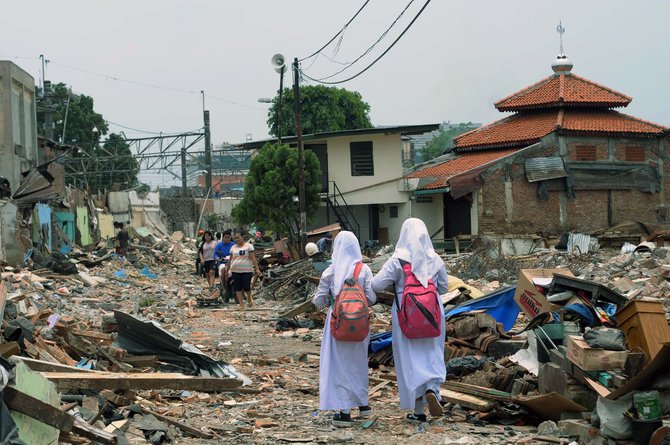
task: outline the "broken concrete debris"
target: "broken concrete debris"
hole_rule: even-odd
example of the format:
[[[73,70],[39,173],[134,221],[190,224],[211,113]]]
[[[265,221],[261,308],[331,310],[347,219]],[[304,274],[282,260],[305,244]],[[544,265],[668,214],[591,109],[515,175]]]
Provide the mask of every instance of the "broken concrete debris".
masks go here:
[[[393,367],[390,292],[379,294],[380,303],[372,307],[369,394],[375,418],[359,422],[347,433],[331,429],[328,414],[318,411],[319,344],[325,317],[310,302],[328,256],[271,266],[255,292],[256,310],[239,311],[236,305],[198,306],[197,298],[205,289],[204,281],[193,273],[194,242],[179,234],[172,237],[150,237],[124,259],[109,254],[107,247],[85,252],[75,247],[65,256],[77,271],[66,275],[47,268],[5,270],[0,287],[0,306],[3,317],[0,355],[13,358],[4,364],[9,382],[1,400],[13,418],[24,412],[14,431],[26,443],[45,443],[21,434],[22,427],[44,422],[62,443],[219,443],[224,442],[285,443],[326,443],[357,440],[367,443],[389,443],[394,438],[421,435],[421,441],[447,443],[519,443],[586,443],[603,437],[599,399],[615,401],[627,409],[609,417],[603,432],[650,429],[668,410],[663,397],[669,393],[670,357],[668,322],[670,287],[670,248],[647,245],[627,253],[607,248],[569,251],[543,250],[531,255],[489,258],[477,249],[443,257],[450,272],[450,292],[441,297],[447,314],[445,350],[447,380],[442,388],[445,416],[415,428],[406,426],[399,416]],[[626,351],[609,351],[592,347],[586,341],[601,325],[620,330],[626,341]],[[55,399],[28,392],[16,383],[16,368],[21,366],[51,385]],[[366,258],[374,272],[384,263],[389,248]],[[515,298],[526,290],[527,299]]]

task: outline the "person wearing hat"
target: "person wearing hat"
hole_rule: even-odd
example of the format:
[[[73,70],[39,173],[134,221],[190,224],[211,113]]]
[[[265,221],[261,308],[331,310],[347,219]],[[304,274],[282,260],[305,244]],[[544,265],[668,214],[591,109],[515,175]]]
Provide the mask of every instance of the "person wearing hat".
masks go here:
[[[316,244],[319,250],[319,252],[324,252],[329,251],[332,245],[333,239],[331,232],[327,232],[324,237],[318,240]]]

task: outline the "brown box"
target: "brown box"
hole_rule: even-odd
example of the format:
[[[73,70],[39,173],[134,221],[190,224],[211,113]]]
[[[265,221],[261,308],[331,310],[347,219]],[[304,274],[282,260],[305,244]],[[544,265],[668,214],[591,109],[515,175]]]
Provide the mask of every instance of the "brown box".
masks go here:
[[[666,319],[663,304],[658,301],[632,300],[628,303],[620,310],[616,313],[615,318],[619,328],[625,335],[628,347],[631,351],[636,348],[642,349],[645,353],[649,361],[653,360],[656,355],[661,349],[664,342],[670,342],[670,328]]]
[[[567,269],[522,269],[520,273],[514,299],[523,312],[531,319],[541,313],[547,312],[559,309],[561,306],[555,305],[549,302],[542,293],[536,290],[535,284],[533,282],[533,278],[552,278],[554,274],[559,274],[571,277],[575,276]]]
[[[585,371],[603,371],[615,369],[623,369],[628,353],[627,351],[613,351],[597,348],[591,348],[581,336],[568,336],[567,354],[567,358],[581,369]]]

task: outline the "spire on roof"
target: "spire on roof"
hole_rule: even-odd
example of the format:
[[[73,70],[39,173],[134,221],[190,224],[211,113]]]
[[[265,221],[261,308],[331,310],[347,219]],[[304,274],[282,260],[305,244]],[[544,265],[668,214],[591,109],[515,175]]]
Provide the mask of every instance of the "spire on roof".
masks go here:
[[[560,20],[558,25],[555,30],[559,33],[560,39],[560,54],[556,58],[552,64],[552,70],[557,74],[569,74],[573,66],[573,65],[566,55],[564,54],[563,45],[563,34],[565,33],[565,29],[562,25],[562,23]]]

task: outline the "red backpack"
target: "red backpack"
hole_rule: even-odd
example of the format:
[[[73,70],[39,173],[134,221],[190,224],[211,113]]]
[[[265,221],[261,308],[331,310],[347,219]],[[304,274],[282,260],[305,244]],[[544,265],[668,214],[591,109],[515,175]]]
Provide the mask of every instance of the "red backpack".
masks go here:
[[[400,327],[404,335],[410,339],[430,338],[437,337],[441,334],[441,313],[442,309],[436,287],[432,279],[428,279],[428,287],[424,287],[411,270],[411,264],[405,261],[401,262],[405,276],[405,280],[403,292],[402,306],[400,306],[396,296],[396,302],[397,314]]]
[[[369,325],[370,319],[368,302],[363,289],[358,282],[358,277],[363,264],[359,263],[355,266],[353,277],[345,280],[344,285],[340,292],[334,299],[333,308],[330,323],[331,332],[335,340],[353,342],[363,341],[369,333]]]

